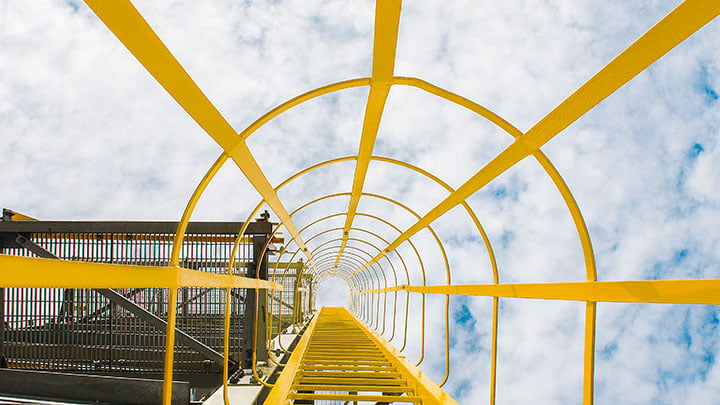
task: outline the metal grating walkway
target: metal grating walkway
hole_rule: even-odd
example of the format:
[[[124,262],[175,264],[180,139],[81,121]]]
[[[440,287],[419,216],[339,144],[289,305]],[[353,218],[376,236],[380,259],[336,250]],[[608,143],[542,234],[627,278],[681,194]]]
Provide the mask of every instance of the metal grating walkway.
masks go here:
[[[345,308],[323,307],[309,325],[267,399],[267,403],[301,404],[321,400],[350,401],[367,401],[389,403],[456,404],[451,398],[412,364],[382,337],[368,328]]]

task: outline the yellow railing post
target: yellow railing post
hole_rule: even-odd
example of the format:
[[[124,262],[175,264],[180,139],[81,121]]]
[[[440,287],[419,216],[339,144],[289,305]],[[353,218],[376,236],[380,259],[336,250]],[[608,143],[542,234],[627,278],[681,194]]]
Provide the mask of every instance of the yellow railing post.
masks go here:
[[[168,288],[168,303],[166,337],[163,390],[163,405],[170,405],[172,401],[172,386],[174,359],[174,352],[175,334],[178,294],[177,287],[172,286]]]

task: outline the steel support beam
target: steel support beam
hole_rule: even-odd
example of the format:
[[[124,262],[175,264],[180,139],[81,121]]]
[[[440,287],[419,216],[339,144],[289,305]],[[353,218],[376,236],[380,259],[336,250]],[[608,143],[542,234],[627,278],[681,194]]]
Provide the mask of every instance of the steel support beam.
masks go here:
[[[243,369],[249,369],[253,367],[252,362],[253,351],[256,350],[256,361],[267,361],[266,334],[266,318],[267,294],[254,289],[247,289],[246,293],[245,304],[243,352],[241,363]],[[268,262],[267,252],[262,252],[268,238],[264,235],[256,235],[253,239],[253,264],[248,267],[248,278],[258,278],[262,280],[267,280]],[[255,335],[256,337],[255,343],[252,342]],[[255,310],[257,304],[257,312]]]
[[[294,309],[292,305],[289,304],[283,300],[274,296],[272,296],[273,301],[274,301],[291,310],[293,310]]]

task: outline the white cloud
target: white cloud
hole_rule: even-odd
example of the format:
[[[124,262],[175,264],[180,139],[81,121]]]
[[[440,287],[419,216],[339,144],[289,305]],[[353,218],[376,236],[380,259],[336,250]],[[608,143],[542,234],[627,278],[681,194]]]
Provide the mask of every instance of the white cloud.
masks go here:
[[[320,308],[324,306],[333,307],[343,307],[348,306],[349,294],[347,283],[345,280],[333,277],[324,281],[318,285],[316,303],[317,308]]]
[[[24,3],[0,1],[0,159],[3,175],[0,204],[42,218],[178,219],[194,187],[221,151],[145,71],[83,4],[53,2]],[[718,21],[709,24],[543,147],[572,190],[589,228],[601,280],[698,277],[716,277],[720,254],[720,145]],[[672,9],[677,2],[487,2],[406,1],[402,12],[396,74],[419,77],[465,96],[496,112],[525,131]],[[234,128],[240,130],[273,107],[302,92],[334,81],[370,75],[374,10],[371,2],[263,3],[159,1],[136,1],[136,6]],[[711,403],[719,401],[715,307],[602,304],[598,306],[596,394],[597,403]],[[503,282],[581,280],[586,276],[579,241],[562,199],[537,163],[527,159],[468,199],[491,239]],[[503,300],[500,322],[498,402],[578,403],[582,394],[583,304]],[[457,187],[512,140],[474,114],[415,89],[397,86],[391,91],[374,152],[417,164]],[[247,142],[273,184],[316,162],[356,153],[368,89],[358,88],[322,97],[295,108],[254,134]],[[481,403],[488,398],[491,299],[452,297],[452,372],[446,388],[463,403]],[[433,224],[449,256],[454,282],[489,282],[491,278],[486,249],[466,214],[459,206]],[[199,205],[195,218],[243,220],[258,201],[258,195],[230,161],[221,171]],[[409,171],[383,163],[371,163],[365,191],[395,197],[422,214],[446,195],[445,191]],[[322,168],[285,187],[279,195],[290,211],[321,195],[351,190],[353,162]],[[444,297],[431,297],[426,308],[426,356],[421,368],[438,381],[444,373]],[[444,263],[433,237],[426,230],[411,238],[421,252],[428,283],[445,283]],[[416,217],[387,202],[363,197],[357,211],[376,215],[405,230]],[[347,196],[321,202],[297,214],[298,227],[347,208]],[[419,359],[419,297],[411,298],[407,355]],[[317,299],[343,305],[345,285],[329,280],[322,284]],[[360,216],[353,223],[392,241],[399,233],[380,221]],[[418,260],[407,243],[397,250],[407,264],[412,284],[422,283]],[[306,236],[345,224],[341,216],[308,228]],[[393,252],[390,259],[404,282],[401,258]],[[335,232],[311,241],[311,249],[339,235]],[[404,313],[404,293],[398,295],[399,313]],[[402,345],[399,331],[392,343]]]

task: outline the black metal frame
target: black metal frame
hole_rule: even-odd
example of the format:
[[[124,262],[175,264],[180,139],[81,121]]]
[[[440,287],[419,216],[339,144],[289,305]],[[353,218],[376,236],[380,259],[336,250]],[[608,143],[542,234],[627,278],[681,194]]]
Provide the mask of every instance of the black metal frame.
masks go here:
[[[159,377],[158,349],[152,349],[152,361],[146,362],[150,368],[143,368],[137,360],[130,366],[117,366],[122,360],[113,353],[131,344],[156,348],[163,347],[166,322],[163,318],[167,309],[167,294],[160,289],[86,290],[28,289],[0,288],[0,359],[19,343],[34,346],[32,356],[42,356],[43,347],[70,347],[67,359],[53,365],[50,357],[46,363],[10,359],[10,367],[31,367],[38,371],[56,370],[78,374]],[[167,265],[167,252],[177,228],[177,222],[11,221],[0,221],[0,253],[67,259],[143,265]],[[222,330],[215,331],[223,312],[224,293],[217,289],[181,288],[179,294],[175,376],[182,375],[191,379],[205,375],[219,376],[224,360],[222,354]],[[257,327],[257,361],[267,361],[265,316],[266,296],[252,290],[232,289],[233,315],[231,322],[231,353],[249,369],[252,364],[252,337]],[[225,272],[228,258],[216,256],[220,245],[226,252],[243,224],[239,222],[191,222],[187,229],[180,263],[185,267],[214,272]],[[274,226],[264,218],[249,224],[245,234],[251,238],[235,259],[235,272],[254,278],[260,262],[259,277],[267,280],[268,252],[260,261],[260,255]],[[20,329],[2,321],[13,316],[13,307],[8,315],[4,301],[14,305],[17,313],[20,300],[54,299],[44,306],[54,305],[53,316],[49,317],[45,312],[27,312],[44,318]],[[94,370],[91,348],[101,346],[107,350],[108,367],[101,365]],[[207,315],[214,318],[207,335],[197,327],[197,322],[208,322]],[[66,245],[79,244],[83,246],[82,256],[76,257],[74,248],[62,247]],[[145,251],[154,243],[152,249],[163,250],[156,256],[144,257]],[[136,246],[142,254],[117,247],[124,244]],[[199,308],[206,308],[204,319],[193,319]],[[78,325],[92,328],[78,336],[76,329]],[[255,299],[259,306],[259,320],[255,322]],[[94,330],[110,327],[101,337]],[[84,303],[86,307],[80,315],[75,309]],[[102,246],[116,250],[108,256]],[[157,298],[157,302],[148,302],[148,294]],[[238,364],[231,359],[231,372]],[[0,383],[0,393],[9,393]],[[82,358],[84,366],[75,365]]]

